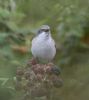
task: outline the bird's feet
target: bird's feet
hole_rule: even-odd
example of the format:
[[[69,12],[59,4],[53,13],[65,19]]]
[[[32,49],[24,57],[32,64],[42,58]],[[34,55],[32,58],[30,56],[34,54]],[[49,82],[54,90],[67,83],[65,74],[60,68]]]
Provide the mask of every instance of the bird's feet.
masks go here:
[[[33,57],[33,58],[28,61],[27,63],[28,67],[30,64],[30,66],[38,64],[38,63],[37,59]]]

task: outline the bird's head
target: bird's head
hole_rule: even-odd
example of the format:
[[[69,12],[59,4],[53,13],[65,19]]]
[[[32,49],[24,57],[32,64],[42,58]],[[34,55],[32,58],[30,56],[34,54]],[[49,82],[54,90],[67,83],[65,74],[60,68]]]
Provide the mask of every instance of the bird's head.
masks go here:
[[[50,34],[50,27],[47,25],[42,25],[38,31],[38,35],[44,32],[47,36],[48,35]]]

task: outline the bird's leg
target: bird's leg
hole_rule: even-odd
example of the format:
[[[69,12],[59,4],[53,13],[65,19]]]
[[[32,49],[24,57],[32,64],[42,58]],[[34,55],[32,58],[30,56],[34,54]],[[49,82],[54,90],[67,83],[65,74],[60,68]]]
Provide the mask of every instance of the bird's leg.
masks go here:
[[[34,58],[30,59],[27,63],[27,67],[28,66],[36,65],[38,63],[37,59],[33,57]]]
[[[35,58],[33,57],[31,61],[32,65],[38,64],[39,63],[37,58]]]

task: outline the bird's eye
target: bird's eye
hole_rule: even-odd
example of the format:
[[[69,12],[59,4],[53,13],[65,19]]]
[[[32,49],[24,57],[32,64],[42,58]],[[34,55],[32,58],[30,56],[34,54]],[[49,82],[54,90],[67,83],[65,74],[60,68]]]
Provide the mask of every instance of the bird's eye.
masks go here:
[[[49,32],[49,29],[46,29],[45,32]]]
[[[49,32],[49,29],[43,29],[40,31]]]

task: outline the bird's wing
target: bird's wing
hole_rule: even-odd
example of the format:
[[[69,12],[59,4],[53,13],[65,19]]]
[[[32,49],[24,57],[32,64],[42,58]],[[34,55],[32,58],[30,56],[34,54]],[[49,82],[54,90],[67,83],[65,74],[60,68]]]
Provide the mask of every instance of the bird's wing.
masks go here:
[[[54,40],[52,38],[52,41],[56,49],[56,45]]]

